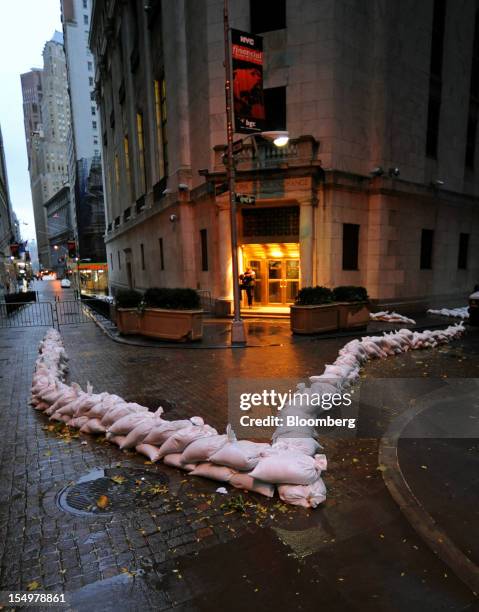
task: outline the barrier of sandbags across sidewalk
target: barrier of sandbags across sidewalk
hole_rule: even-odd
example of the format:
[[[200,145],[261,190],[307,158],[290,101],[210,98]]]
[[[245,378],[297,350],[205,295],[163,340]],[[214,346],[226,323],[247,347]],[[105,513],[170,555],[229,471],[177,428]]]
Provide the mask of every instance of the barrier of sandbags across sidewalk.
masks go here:
[[[144,406],[126,401],[119,396],[105,392],[96,394],[89,384],[84,392],[76,382],[69,385],[64,382],[68,360],[58,331],[50,329],[40,344],[32,386],[31,405],[51,418],[89,434],[104,434],[108,440],[123,449],[134,449],[153,462],[163,460],[165,464],[179,468],[196,475],[227,483],[236,488],[249,490],[272,497],[276,488],[283,502],[310,508],[316,507],[326,499],[326,489],[320,474],[328,467],[325,455],[318,453],[320,447],[312,428],[310,437],[295,437],[294,430],[279,427],[274,433],[272,445],[237,439],[231,427],[222,435],[197,416],[186,419],[171,421],[164,419],[161,406],[154,413]],[[344,346],[333,364],[326,365],[323,374],[310,377],[311,386],[306,388],[317,393],[343,390],[358,378],[360,369],[369,359],[387,357],[411,350],[436,347],[460,336],[464,330],[462,323],[440,330],[416,332],[404,329],[381,336],[372,336],[353,340]],[[307,413],[296,412],[297,416],[312,417]],[[285,412],[297,408],[293,405],[285,407]],[[298,385],[298,390],[305,391],[305,385]]]

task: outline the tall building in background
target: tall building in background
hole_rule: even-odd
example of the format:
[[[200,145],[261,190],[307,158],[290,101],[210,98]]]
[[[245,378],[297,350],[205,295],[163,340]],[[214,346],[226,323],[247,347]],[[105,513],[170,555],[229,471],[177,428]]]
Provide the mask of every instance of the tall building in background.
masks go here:
[[[80,258],[96,262],[106,262],[106,256],[104,240],[105,220],[102,183],[101,152],[101,130],[99,114],[96,102],[94,77],[95,73],[94,58],[88,47],[88,41],[92,0],[61,0],[63,31],[71,107],[75,164],[75,186],[74,193]],[[80,262],[84,278],[90,274],[87,263]]]
[[[365,285],[371,297],[384,304],[462,301],[479,279],[479,148],[478,111],[479,3],[475,0],[433,0],[426,2],[353,2],[346,0],[236,0],[230,3],[230,27],[263,36],[265,120],[268,127],[289,130],[290,143],[279,150],[263,138],[245,139],[236,152],[237,192],[256,196],[256,205],[238,205],[238,265],[256,270],[255,302],[270,307],[290,304],[302,285]],[[96,60],[107,205],[107,249],[111,287],[187,286],[209,291],[212,296],[231,299],[232,283],[229,211],[224,160],[226,137],[222,4],[220,0],[131,1],[94,0],[90,41]],[[244,104],[253,104],[246,94]]]
[[[10,243],[15,241],[15,234],[13,220],[13,212],[11,206],[5,157],[2,133],[0,127],[0,295],[14,289],[13,288],[16,282],[13,268],[10,262]]]
[[[71,154],[69,154],[69,144],[71,140],[71,119],[65,56],[63,46],[63,33],[55,32],[51,40],[46,43],[43,52],[43,70],[34,70],[21,76],[25,127],[35,224],[40,264],[44,267],[55,267],[57,260],[53,241],[49,240],[47,218],[46,203],[66,185],[71,185]],[[71,224],[69,230],[70,234],[74,236],[74,216],[70,213]]]

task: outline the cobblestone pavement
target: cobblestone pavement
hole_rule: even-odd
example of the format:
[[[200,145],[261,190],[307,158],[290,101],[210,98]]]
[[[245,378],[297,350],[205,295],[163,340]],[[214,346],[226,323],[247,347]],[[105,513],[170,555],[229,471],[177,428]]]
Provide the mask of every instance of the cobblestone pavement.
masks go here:
[[[325,440],[329,467],[325,480],[329,491],[328,503],[316,511],[305,511],[256,496],[231,492],[227,497],[215,493],[217,484],[188,477],[163,465],[151,465],[136,455],[121,452],[99,438],[72,435],[49,428],[47,419],[27,404],[37,345],[46,329],[0,330],[1,393],[0,398],[0,590],[18,590],[30,587],[69,593],[74,610],[138,609],[229,610],[243,609],[312,610],[323,604],[331,610],[476,610],[474,597],[418,539],[386,492],[377,463],[377,438]],[[302,377],[321,372],[324,364],[333,360],[344,339],[233,351],[192,351],[139,348],[112,343],[93,323],[62,327],[65,347],[71,358],[69,379],[84,385],[89,380],[97,391],[107,390],[152,407],[164,404],[169,417],[199,414],[220,430],[226,425],[226,380],[232,376]],[[77,516],[58,508],[57,497],[64,487],[99,468],[135,478],[133,495],[142,502],[106,515]],[[382,376],[380,364],[371,365],[371,376]],[[150,484],[161,476],[167,485]]]

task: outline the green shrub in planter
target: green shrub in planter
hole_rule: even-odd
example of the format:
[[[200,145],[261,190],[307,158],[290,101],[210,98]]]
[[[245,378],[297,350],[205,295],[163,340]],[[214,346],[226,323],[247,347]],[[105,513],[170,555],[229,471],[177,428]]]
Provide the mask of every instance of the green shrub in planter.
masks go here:
[[[138,291],[131,289],[121,289],[116,292],[115,298],[116,306],[120,308],[135,308],[139,306],[142,301],[143,297],[142,293]]]
[[[325,304],[329,303],[333,301],[332,291],[328,288],[321,286],[314,287],[305,287],[299,290],[295,304],[300,305],[316,305]]]
[[[149,288],[144,295],[144,300],[146,307],[179,310],[193,310],[200,308],[200,299],[198,294],[195,290],[187,288]]]
[[[333,300],[337,302],[365,302],[369,300],[366,288],[359,286],[339,286],[334,288],[332,292],[333,296]]]

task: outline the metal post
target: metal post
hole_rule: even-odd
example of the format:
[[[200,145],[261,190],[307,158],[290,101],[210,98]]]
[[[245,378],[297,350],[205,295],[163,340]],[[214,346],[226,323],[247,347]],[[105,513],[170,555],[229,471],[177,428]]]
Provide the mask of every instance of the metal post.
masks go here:
[[[227,164],[226,168],[229,191],[230,215],[231,239],[232,263],[233,287],[233,301],[234,313],[231,331],[231,339],[233,343],[246,343],[246,337],[244,323],[241,317],[240,302],[240,295],[238,261],[237,230],[235,191],[235,173],[233,149],[233,130],[231,84],[231,69],[230,46],[228,5],[228,0],[224,0],[224,34],[225,56],[225,86],[226,108],[227,132]]]

